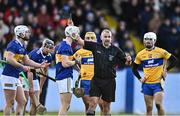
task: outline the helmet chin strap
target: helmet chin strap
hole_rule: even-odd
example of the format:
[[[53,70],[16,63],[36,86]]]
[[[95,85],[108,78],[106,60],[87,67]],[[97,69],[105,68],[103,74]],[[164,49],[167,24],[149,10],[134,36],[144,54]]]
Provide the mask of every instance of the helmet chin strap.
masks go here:
[[[20,38],[24,40],[24,41],[28,41],[30,39],[28,39],[24,37],[24,38],[20,36],[17,37]]]
[[[147,47],[145,48],[148,50],[153,50],[155,48],[154,44],[151,48]]]

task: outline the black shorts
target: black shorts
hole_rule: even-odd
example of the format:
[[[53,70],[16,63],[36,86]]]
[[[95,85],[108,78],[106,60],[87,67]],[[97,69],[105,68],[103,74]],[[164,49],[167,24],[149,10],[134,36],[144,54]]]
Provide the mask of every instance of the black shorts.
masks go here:
[[[92,97],[97,96],[95,97],[100,97],[104,100],[108,102],[115,102],[115,97],[116,83],[115,79],[105,79],[93,78],[91,82],[89,95]]]

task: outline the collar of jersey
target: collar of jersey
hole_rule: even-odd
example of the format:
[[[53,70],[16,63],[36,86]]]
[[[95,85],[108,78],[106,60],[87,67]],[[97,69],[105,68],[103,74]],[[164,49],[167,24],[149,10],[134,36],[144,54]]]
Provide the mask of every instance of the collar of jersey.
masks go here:
[[[151,51],[155,49],[157,47],[153,46],[155,47],[150,50],[146,49],[146,51]]]
[[[39,49],[41,54],[43,57],[43,58],[47,57],[43,54],[43,51],[41,47],[40,49]]]
[[[49,53],[46,55],[43,54],[43,52],[42,47],[39,49],[41,54],[42,54],[43,58],[44,58],[49,55],[51,54]]]
[[[23,45],[18,38],[15,39],[22,47]]]

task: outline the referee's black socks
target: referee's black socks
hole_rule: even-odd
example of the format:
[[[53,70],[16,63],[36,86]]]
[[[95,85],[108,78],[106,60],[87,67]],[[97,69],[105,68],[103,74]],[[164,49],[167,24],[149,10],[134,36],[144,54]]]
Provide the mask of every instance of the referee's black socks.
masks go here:
[[[91,110],[87,110],[86,115],[87,116],[95,116],[95,111]]]

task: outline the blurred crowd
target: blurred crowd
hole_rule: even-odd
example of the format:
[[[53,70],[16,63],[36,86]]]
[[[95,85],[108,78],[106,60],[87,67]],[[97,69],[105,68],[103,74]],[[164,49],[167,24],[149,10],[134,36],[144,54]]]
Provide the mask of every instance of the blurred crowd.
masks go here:
[[[89,31],[93,31],[97,34],[98,42],[101,42],[100,38],[100,33],[103,28],[111,28],[113,35],[113,43],[117,46],[130,53],[132,57],[136,57],[135,56],[138,51],[134,48],[137,48],[136,41],[139,41],[142,45],[143,39],[143,34],[148,31],[152,31],[158,34],[158,38],[157,45],[165,49],[173,54],[180,59],[180,1],[178,0],[0,0],[0,47],[1,45],[0,54],[1,58],[4,51],[9,41],[13,39],[13,28],[17,25],[21,24],[28,25],[31,29],[32,33],[29,43],[27,47],[28,51],[40,46],[44,38],[49,38],[57,44],[64,38],[64,30],[67,25],[67,20],[71,15],[75,25],[79,26],[81,31],[81,36],[84,37],[85,32]],[[74,50],[77,50],[77,45],[73,44]],[[180,68],[180,64],[178,64],[177,69],[178,71]]]

